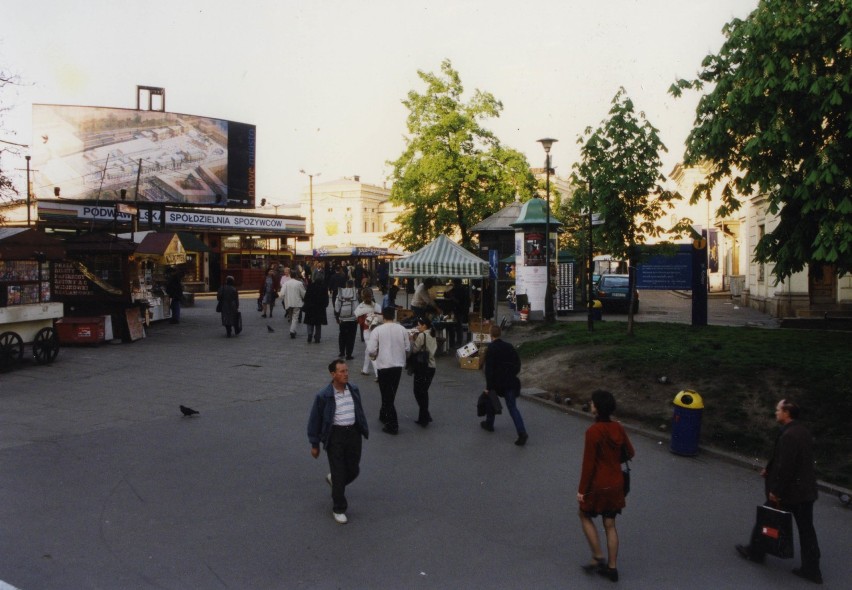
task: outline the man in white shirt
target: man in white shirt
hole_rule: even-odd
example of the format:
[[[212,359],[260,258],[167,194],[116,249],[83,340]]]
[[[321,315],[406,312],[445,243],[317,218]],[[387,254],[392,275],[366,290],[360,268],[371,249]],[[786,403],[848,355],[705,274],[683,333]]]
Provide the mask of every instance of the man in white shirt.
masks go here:
[[[286,309],[290,311],[290,335],[291,339],[296,338],[296,332],[299,320],[299,315],[304,302],[304,297],[306,288],[301,278],[292,278],[285,282],[282,280],[283,285],[281,289],[284,305]]]
[[[404,327],[394,321],[396,312],[395,308],[387,308],[382,311],[384,323],[378,326],[371,331],[367,348],[368,353],[373,360],[378,373],[378,379],[381,396],[381,406],[379,418],[384,425],[383,432],[394,435],[398,434],[398,419],[394,404],[395,398],[402,373],[410,347],[409,333]]]

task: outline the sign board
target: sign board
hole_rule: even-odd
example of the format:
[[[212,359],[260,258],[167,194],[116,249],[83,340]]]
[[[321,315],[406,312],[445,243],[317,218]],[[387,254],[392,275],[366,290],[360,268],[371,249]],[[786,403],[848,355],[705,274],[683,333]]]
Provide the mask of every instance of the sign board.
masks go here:
[[[677,250],[670,253],[658,247],[650,247],[640,254],[640,260],[636,267],[635,276],[636,288],[642,290],[691,290],[693,285],[692,270],[692,244],[687,245],[680,245]],[[654,253],[662,251],[666,253]]]
[[[136,307],[132,307],[125,310],[125,314],[127,322],[129,338],[131,341],[135,341],[145,337],[145,332],[141,321],[139,309]]]

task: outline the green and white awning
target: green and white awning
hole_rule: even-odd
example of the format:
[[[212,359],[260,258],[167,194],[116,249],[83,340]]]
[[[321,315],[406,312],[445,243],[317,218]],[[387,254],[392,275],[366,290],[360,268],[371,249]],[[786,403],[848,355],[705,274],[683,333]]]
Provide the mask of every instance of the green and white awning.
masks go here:
[[[444,235],[440,235],[431,243],[411,255],[392,261],[390,275],[396,277],[470,278],[487,278],[489,274],[488,262],[467,251]]]

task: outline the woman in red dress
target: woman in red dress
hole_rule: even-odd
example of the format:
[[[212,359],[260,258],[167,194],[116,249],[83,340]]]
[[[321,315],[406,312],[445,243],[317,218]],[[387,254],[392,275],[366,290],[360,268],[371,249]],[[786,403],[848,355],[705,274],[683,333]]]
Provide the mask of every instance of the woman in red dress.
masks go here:
[[[625,507],[624,480],[621,467],[623,446],[628,458],[633,458],[635,451],[621,423],[611,421],[610,417],[616,407],[615,399],[610,392],[598,390],[593,392],[590,408],[596,419],[595,423],[586,430],[582,470],[577,496],[581,525],[592,553],[592,562],[582,568],[588,573],[596,572],[614,581],[618,580],[617,562],[618,536],[615,524],[616,515]],[[607,546],[608,560],[603,557],[597,528],[593,520],[598,515],[602,516]]]

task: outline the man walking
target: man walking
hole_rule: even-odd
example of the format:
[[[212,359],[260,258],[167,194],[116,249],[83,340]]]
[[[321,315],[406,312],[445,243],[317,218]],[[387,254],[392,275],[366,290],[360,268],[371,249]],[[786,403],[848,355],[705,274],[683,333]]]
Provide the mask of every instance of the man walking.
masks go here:
[[[766,506],[770,506],[793,514],[798,528],[801,550],[801,567],[792,570],[792,574],[818,584],[823,583],[820,565],[820,551],[813,523],[813,505],[818,495],[816,476],[814,470],[813,439],[809,431],[798,419],[801,410],[796,402],[783,398],[776,406],[775,417],[781,428],[776,440],[771,458],[761,474],[765,479]],[[750,546],[737,545],[736,550],[743,557],[759,563],[764,561],[765,555],[758,543],[762,529],[756,524],[752,532]]]
[[[311,448],[311,454],[316,460],[320,453],[320,442],[324,446],[328,459],[330,471],[326,478],[332,489],[333,517],[338,524],[345,524],[349,521],[346,515],[348,505],[345,495],[345,487],[359,476],[362,445],[361,437],[368,438],[368,425],[362,405],[359,389],[355,385],[348,382],[348,367],[343,359],[335,359],[329,365],[332,382],[317,393],[311,411],[308,423],[307,432]]]
[[[293,278],[291,275],[291,279],[283,283],[282,294],[284,306],[291,315],[290,320],[290,335],[291,339],[296,338],[296,332],[299,321],[299,316],[304,303],[304,297],[306,292],[306,288],[304,283],[300,277]]]
[[[516,404],[517,398],[520,394],[520,382],[518,376],[521,366],[519,355],[513,345],[501,339],[502,332],[499,325],[493,324],[490,329],[490,334],[492,341],[489,345],[486,353],[484,370],[486,379],[486,389],[496,391],[499,396],[504,397],[507,409],[514,422],[518,437],[514,443],[518,446],[524,446],[528,439],[528,435],[521,415]],[[494,423],[495,415],[489,404],[485,420],[481,422],[481,427],[490,432],[494,432]]]
[[[402,372],[406,362],[407,354],[410,349],[410,341],[408,331],[402,326],[394,321],[396,313],[395,308],[385,308],[382,312],[384,323],[371,330],[367,347],[367,352],[373,360],[378,374],[378,381],[381,394],[381,406],[379,418],[384,425],[383,432],[394,435],[398,434],[399,425],[394,403]]]

